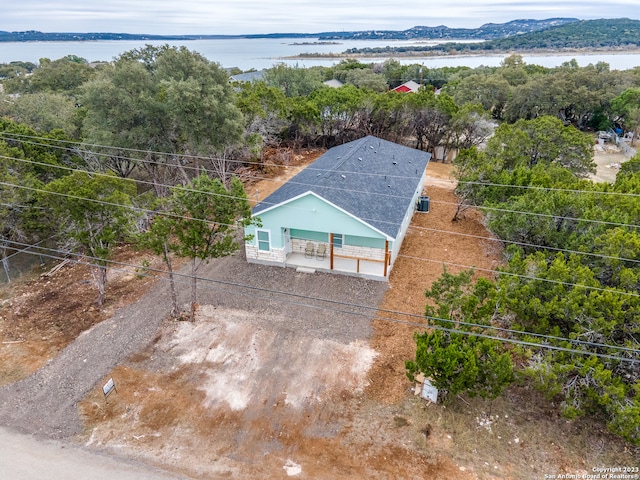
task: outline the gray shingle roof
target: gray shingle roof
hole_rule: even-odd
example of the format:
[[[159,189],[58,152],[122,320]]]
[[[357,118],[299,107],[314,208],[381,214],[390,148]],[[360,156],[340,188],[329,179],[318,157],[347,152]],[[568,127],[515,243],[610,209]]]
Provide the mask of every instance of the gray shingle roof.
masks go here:
[[[229,76],[230,81],[243,82],[252,82],[262,80],[264,75],[264,70],[254,71]]]
[[[265,210],[285,202],[307,192],[311,191],[355,216],[393,238],[397,238],[402,221],[411,204],[412,200],[431,155],[428,153],[371,136],[366,137],[332,148],[297,175],[254,207],[253,214],[258,215]]]

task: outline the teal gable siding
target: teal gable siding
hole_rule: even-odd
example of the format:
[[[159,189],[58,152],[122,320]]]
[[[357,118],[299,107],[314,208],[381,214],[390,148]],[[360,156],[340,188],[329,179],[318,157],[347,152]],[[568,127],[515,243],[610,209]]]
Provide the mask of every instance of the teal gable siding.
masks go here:
[[[377,238],[363,237],[350,235],[346,235],[343,242],[345,246],[346,245],[366,247],[384,249],[386,242],[384,238]],[[391,242],[388,243],[391,245]]]
[[[284,245],[283,228],[288,228],[292,230],[292,237],[297,230],[322,233],[339,233],[345,235],[346,240],[352,237],[358,237],[362,243],[371,242],[384,247],[384,243],[387,238],[384,234],[358,220],[326,201],[311,193],[307,193],[302,196],[263,212],[258,215],[263,226],[258,229],[270,230],[272,247],[281,249]],[[246,229],[246,235],[254,235],[253,243],[255,244],[255,227],[251,226]]]
[[[375,238],[350,235],[343,235],[343,245],[357,246],[373,248],[384,249],[387,241],[383,238]],[[303,240],[328,243],[329,241],[329,234],[332,233],[336,234],[342,232],[321,232],[291,228],[290,233],[291,237]],[[393,244],[390,240],[389,245]]]
[[[303,240],[318,242],[322,242],[327,243],[329,240],[329,232],[320,232],[291,228],[290,233],[292,238],[297,238]]]

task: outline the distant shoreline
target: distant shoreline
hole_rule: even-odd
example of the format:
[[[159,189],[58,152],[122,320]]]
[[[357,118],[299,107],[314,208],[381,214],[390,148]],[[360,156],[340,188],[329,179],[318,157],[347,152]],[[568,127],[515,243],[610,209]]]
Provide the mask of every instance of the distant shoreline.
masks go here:
[[[596,55],[604,53],[611,55],[621,54],[640,54],[640,47],[633,48],[629,47],[619,48],[552,49],[533,49],[511,50],[481,50],[456,52],[428,51],[408,51],[398,52],[390,51],[386,52],[334,53],[307,53],[291,56],[279,57],[279,59],[290,60],[296,60],[333,59],[338,60],[342,59],[393,58],[458,58],[481,57],[498,57],[514,55],[531,56],[556,56],[579,55]]]

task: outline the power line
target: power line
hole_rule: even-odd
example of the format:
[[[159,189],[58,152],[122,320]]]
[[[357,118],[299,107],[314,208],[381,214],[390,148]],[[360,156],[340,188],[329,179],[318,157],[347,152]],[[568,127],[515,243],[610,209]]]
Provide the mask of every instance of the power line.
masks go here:
[[[546,218],[559,219],[580,222],[593,223],[632,228],[640,228],[640,225],[583,218],[516,210],[488,206],[432,200],[431,203],[436,204],[452,205],[469,208],[476,208],[484,210],[535,216]],[[137,152],[148,153],[155,153],[161,155],[172,155],[177,157],[207,159],[212,157],[202,157],[180,154],[175,154],[155,152],[148,150],[124,149]],[[560,189],[548,189],[550,190],[565,191],[573,193],[597,193],[590,190]],[[621,192],[602,192],[610,195],[633,196],[640,196],[636,194],[628,194]],[[400,195],[374,193],[376,195],[393,198],[408,198]],[[288,183],[311,187],[316,185],[289,180]],[[157,164],[161,162],[146,161],[140,159],[126,158],[130,160]],[[9,157],[2,157],[19,161],[39,163],[31,160],[26,160]],[[268,181],[273,179],[262,177],[249,176],[251,178]],[[43,137],[37,137],[15,134],[18,136],[48,140]],[[502,184],[489,184],[494,186],[511,187],[517,187],[515,186]],[[328,169],[319,169],[309,166],[308,169],[326,172]],[[265,165],[265,162],[244,162],[257,165]],[[102,148],[120,148],[116,147],[101,146],[95,144],[90,146],[96,146]],[[344,188],[338,187],[325,187],[336,190],[344,190]],[[189,168],[202,171],[196,167],[182,166],[181,168]],[[37,144],[44,146],[58,148],[65,148],[42,144]],[[354,191],[354,193],[364,193],[371,194],[371,192]],[[229,159],[221,159],[230,162],[241,162]],[[177,167],[177,165],[161,164],[170,167]],[[51,167],[56,167],[55,165],[45,164],[41,165]],[[137,181],[153,185],[153,183],[136,180]],[[395,176],[398,178],[408,178],[405,176]],[[530,188],[546,188],[533,186]],[[205,169],[203,169],[207,172],[216,173]],[[166,187],[172,187],[168,185],[159,185]],[[521,188],[528,188],[525,186],[518,186]],[[373,175],[381,176],[378,174],[370,174]],[[482,182],[476,182],[475,183],[482,184]],[[71,143],[71,141],[64,141]],[[88,152],[96,154],[95,152]]]
[[[180,159],[191,160],[217,160],[232,163],[257,166],[272,166],[267,162],[262,162],[247,160],[237,160],[225,157],[182,154],[166,152],[161,152],[153,150],[146,150],[109,146],[94,144],[85,144],[81,142],[76,142],[68,140],[48,139],[44,137],[40,137],[30,136],[8,132],[0,132],[0,138],[4,135],[12,135],[20,137],[32,138],[50,141],[50,140],[99,148],[129,151],[137,153],[152,154]],[[98,152],[91,150],[76,150],[81,153],[87,153],[98,156],[113,156],[119,159],[129,160],[138,163],[142,163],[172,167],[178,167],[174,164],[167,164],[163,162],[131,157],[127,157],[117,154],[113,155],[106,153]],[[374,177],[399,178],[414,178],[402,175],[380,174],[374,172],[348,171],[342,171],[346,174],[368,175]],[[55,148],[73,152],[72,148],[29,141],[21,141],[24,143],[41,146],[49,148]],[[332,170],[314,167],[310,165],[305,168],[311,171],[328,172]],[[187,165],[180,165],[186,170],[202,171],[202,167],[195,167]],[[269,180],[267,177],[261,179]]]
[[[493,210],[502,212],[545,217],[546,218],[561,219],[591,223],[633,228],[640,228],[640,225],[589,219],[578,217],[572,217],[524,211],[512,210],[486,206],[480,206],[465,204],[460,204],[464,207],[476,208],[486,210]],[[69,171],[85,173],[92,175],[99,175],[109,177],[112,176],[105,173],[95,172],[69,167],[56,165],[52,165],[37,161],[21,159],[0,155],[1,158],[43,166],[63,169]],[[242,198],[229,195],[216,193],[204,192],[182,186],[162,184],[136,179],[129,179],[132,181],[153,186],[157,186],[188,191],[196,193],[204,193],[225,198],[239,199]],[[502,243],[509,243],[524,246],[539,247],[551,250],[564,251],[584,255],[600,256],[601,255],[585,252],[573,251],[554,247],[532,244],[502,239]],[[438,204],[458,206],[458,203],[435,200],[431,200],[431,204]],[[382,196],[387,197],[406,199],[408,197],[389,194],[378,194]],[[398,223],[391,222],[376,219],[375,222],[384,223],[397,226]],[[289,180],[289,183],[312,186],[312,184],[306,184]],[[341,187],[325,187],[337,190],[346,190]],[[293,209],[299,208],[287,204],[284,208]],[[268,205],[277,205],[277,204],[263,201],[260,203]],[[350,192],[359,193],[368,193],[350,190]],[[361,218],[366,221],[370,221],[375,219]],[[637,262],[637,260],[629,259],[624,259],[633,262]],[[12,186],[20,187],[19,185],[11,184]],[[615,258],[613,257],[602,257],[605,258]],[[5,185],[11,185],[6,182]]]
[[[584,341],[576,339],[569,339],[562,337],[558,337],[517,330],[508,329],[487,325],[461,321],[445,319],[438,317],[417,315],[407,312],[382,309],[365,305],[347,302],[343,302],[287,292],[278,291],[269,289],[236,283],[216,280],[195,276],[188,274],[174,273],[174,276],[178,276],[190,279],[195,278],[201,280],[244,288],[297,297],[316,301],[320,301],[364,309],[373,310],[390,314],[421,318],[425,318],[429,320],[460,324],[468,326],[493,329],[497,331],[530,336],[593,346],[623,350],[635,352],[635,349],[619,346]],[[107,264],[136,268],[163,274],[168,274],[167,270],[153,269],[139,265],[111,260],[106,260]],[[103,260],[96,257],[88,256],[51,248],[40,247],[40,250],[44,250],[62,254],[85,258],[91,260]],[[11,242],[12,244],[25,247],[24,252],[36,255],[49,256],[38,252],[28,252],[27,249],[37,246],[18,242]],[[77,261],[79,263],[95,267],[100,267],[100,265],[87,262]]]
[[[600,223],[615,226],[634,228],[640,227],[637,225],[582,218],[507,209],[495,207],[438,201],[431,201],[436,205],[437,203],[476,208],[485,210],[536,216],[548,218],[595,223]],[[525,188],[540,189],[554,191],[563,191],[571,193],[592,193],[636,197],[640,196],[640,194],[630,194],[622,192],[600,192],[589,190],[563,189],[531,186],[519,186],[502,184],[478,182],[464,182],[470,183],[503,187]],[[124,150],[145,153],[154,153],[160,155],[172,156],[180,158],[199,159],[212,159],[209,157],[168,153],[124,148]],[[143,162],[178,168],[177,165],[166,164],[147,160],[124,157],[119,157],[138,162]],[[388,194],[375,194],[381,196],[395,198],[408,198],[403,196]],[[311,165],[305,168],[327,173],[328,169],[319,169]],[[65,147],[60,147],[32,142],[25,142],[48,147],[68,149]],[[22,137],[49,140],[43,137],[39,137],[16,134],[14,135]],[[316,186],[289,179],[290,183],[309,186]],[[241,161],[224,158],[220,160],[232,163],[244,163]],[[91,144],[92,147],[122,149],[118,147],[114,147]],[[250,176],[249,178],[269,181],[273,179],[262,177]],[[266,162],[243,162],[252,165],[266,165]],[[185,165],[180,168],[202,170],[197,167],[190,167]],[[345,190],[340,187],[325,187],[337,190]],[[37,163],[38,162],[13,158],[15,160]],[[396,178],[408,178],[405,176],[390,176]],[[381,176],[381,174],[367,173],[373,176]],[[107,155],[94,152],[87,152],[97,155]],[[49,163],[42,166],[53,167]],[[354,193],[372,193],[355,191]],[[69,143],[75,143],[70,141],[63,141]],[[209,174],[209,170],[203,169]],[[360,174],[362,172],[350,172]],[[160,186],[171,187],[166,185]]]
[[[237,196],[198,190],[181,185],[175,185],[161,184],[138,179],[121,179],[124,181],[162,187],[166,187],[172,189],[195,193],[200,193],[223,198],[227,198],[239,200],[246,198]],[[92,171],[58,165],[52,165],[41,162],[21,159],[0,155],[0,159],[6,159],[48,167],[58,168],[72,172],[83,173],[92,176],[99,176],[109,178],[113,178],[112,174],[101,172],[94,172]],[[45,193],[54,193],[47,190],[33,188],[31,189]],[[71,196],[75,198],[89,200],[95,200],[85,197]],[[5,183],[5,185],[12,185],[16,187],[23,188],[22,186],[15,184]]]
[[[462,206],[488,210],[494,210],[503,212],[546,217],[556,219],[562,219],[592,223],[598,223],[616,226],[639,228],[640,225],[589,219],[577,217],[572,217],[524,211],[520,211],[496,208],[495,207],[470,205],[461,204]],[[0,155],[0,158],[34,164],[42,166],[64,169],[68,171],[82,172],[92,175],[100,175],[109,177],[110,175],[98,172],[93,172],[76,168],[48,164],[31,160],[20,159],[13,157],[4,156]],[[205,192],[200,191],[181,186],[162,184],[136,179],[131,179],[131,181],[144,184],[176,189],[180,189],[197,193],[205,193],[222,197],[237,199],[241,198],[229,195]],[[534,247],[536,246],[552,250],[565,251],[578,254],[598,256],[598,254],[591,254],[587,252],[581,252],[558,248],[507,240],[501,240],[502,242]],[[458,206],[457,203],[436,200],[432,200],[431,203],[436,204],[453,205]],[[405,199],[409,197],[388,194],[380,194],[381,196]],[[387,223],[391,225],[398,225],[397,223],[380,220],[375,221],[382,223]],[[289,183],[312,186],[312,184],[306,184],[289,180]],[[337,190],[346,190],[342,187],[325,187]],[[263,200],[261,203],[269,205],[277,205],[274,203],[270,203]],[[298,207],[287,205],[285,208],[293,209]],[[350,190],[350,192],[361,193],[368,193]],[[362,218],[364,221],[373,219]],[[637,260],[625,259],[634,262]]]
[[[637,297],[638,295],[634,293],[621,291],[600,287],[576,284],[554,280],[517,274],[500,270],[488,269],[437,260],[433,260],[409,256],[402,254],[398,254],[397,257],[403,257],[423,261],[437,262],[443,264],[467,269],[472,268],[501,275],[511,276],[533,280],[537,280],[549,283],[554,283],[563,285],[583,288],[591,290],[608,292],[631,297]],[[163,215],[190,220],[222,225],[231,227],[234,225],[218,223],[207,220],[181,216],[169,213],[156,212],[136,206],[119,204],[111,202],[72,195],[48,191],[31,187],[26,187],[0,181],[0,185],[4,185],[63,196],[64,197],[71,198],[108,205],[116,206],[120,208],[130,208],[138,211]]]
[[[578,217],[573,217],[558,215],[514,210],[488,206],[459,203],[434,200],[430,200],[432,204],[440,204],[458,206],[472,208],[476,208],[480,210],[498,211],[498,212],[519,214],[537,216],[547,218],[567,220],[579,222],[593,223],[616,226],[634,228],[640,228],[640,225],[630,224],[600,220],[595,220]]]
[[[473,181],[458,180],[458,184],[464,184],[477,185],[483,187],[493,187],[506,188],[525,189],[555,192],[574,193],[582,193],[598,195],[609,195],[638,198],[640,194],[624,192],[620,192],[597,190],[589,190],[571,189],[550,187],[546,187],[531,185],[517,185],[501,184],[489,182]]]
[[[567,282],[552,281],[552,280],[515,274],[501,270],[481,269],[485,271],[502,275],[510,275],[522,278],[537,280],[590,289],[612,292],[619,294],[633,296],[638,296],[629,292],[621,292],[609,289],[575,284]],[[98,200],[64,194],[57,194],[73,198],[100,203],[114,205],[121,207],[129,207],[141,211],[145,211],[149,213],[162,214],[182,218],[186,218],[164,212],[157,212],[133,206],[129,206],[111,203]],[[50,193],[54,193],[43,190],[6,183],[0,182],[0,184],[9,185],[19,188],[23,188]],[[475,268],[472,266],[468,266],[447,262],[437,262],[462,268]],[[424,261],[431,261],[433,260],[415,257],[409,257],[405,255],[397,255]],[[636,260],[630,259],[623,259],[612,257],[603,256],[603,258],[615,258],[619,260],[624,260],[632,262],[636,262]],[[570,253],[577,253],[586,254],[586,252],[577,252],[564,249],[555,249],[561,251],[566,251]],[[61,167],[69,170],[80,171],[84,170],[72,169],[68,167]],[[12,157],[3,157],[6,158],[21,161],[23,159],[16,159]],[[530,246],[537,246],[543,248],[548,248],[543,246],[530,244]],[[511,242],[503,240],[504,243],[514,243],[518,244],[518,242]],[[452,202],[439,202],[442,203],[454,205]],[[569,217],[564,217],[552,216],[555,218],[571,218]],[[445,233],[457,233],[448,231],[442,231]],[[53,165],[43,164],[50,167]],[[590,255],[598,256],[598,254],[592,254]],[[531,212],[520,212],[523,213],[533,213]],[[421,227],[411,227],[415,229]],[[30,161],[34,163],[40,163],[38,162]],[[199,219],[206,222],[207,220]],[[91,172],[83,172],[95,174]],[[192,217],[188,219],[194,220]],[[233,226],[228,224],[225,226]],[[490,237],[486,239],[492,240]],[[238,197],[227,196],[234,198]],[[434,203],[439,203],[435,200]],[[227,195],[217,194],[223,196]],[[637,227],[634,225],[627,225],[632,226]],[[197,192],[196,190],[190,190]]]
[[[69,140],[51,139],[43,137],[20,134],[9,132],[0,132],[0,139],[4,135],[8,135],[39,140],[69,143],[76,145],[85,145],[91,147],[128,151],[147,154],[151,153],[162,156],[169,156],[177,158],[203,160],[219,160],[231,163],[236,163],[260,166],[272,166],[267,162],[262,162],[247,160],[236,160],[231,158],[212,156],[194,155],[163,152],[148,149],[146,150],[86,143]],[[487,182],[458,180],[459,184],[471,184],[481,186],[486,186],[561,192],[630,197],[635,198],[640,197],[640,194],[597,190],[587,190],[537,186],[533,185],[515,185]],[[116,153],[117,158],[128,160],[135,162],[164,165],[177,168],[177,165],[166,164],[162,162],[131,157],[125,157]],[[23,143],[66,150],[71,148],[30,141],[23,141]],[[394,178],[411,178],[407,176],[378,174],[366,171],[365,175],[378,176],[384,176]],[[111,156],[110,154],[88,150],[80,150],[80,152],[89,153],[98,156]],[[305,169],[321,172],[328,172],[330,169],[321,169],[309,164]],[[189,170],[201,171],[203,167],[192,167],[187,164],[180,167]],[[273,180],[267,177],[250,177],[265,180]],[[363,174],[362,172],[344,172],[346,173]]]
[[[623,296],[636,298],[640,297],[637,293],[615,290],[610,288],[598,287],[561,281],[509,272],[502,270],[497,270],[468,265],[460,264],[452,262],[446,262],[439,260],[425,259],[425,258],[406,255],[402,255],[402,257],[414,260],[438,263],[449,266],[465,269],[472,269],[475,271],[481,271],[489,273],[523,279],[528,280],[532,280],[561,285],[570,287],[583,288],[587,290],[591,290],[610,293]]]
[[[413,230],[424,231],[428,231],[438,233],[445,233],[448,235],[455,235],[489,241],[515,245],[525,247],[529,247],[549,250],[572,254],[590,256],[599,258],[623,261],[633,263],[640,263],[640,260],[608,255],[587,252],[569,249],[565,249],[561,248],[529,243],[502,239],[495,237],[478,235],[433,228],[414,226],[410,225],[408,228]]]
[[[184,216],[161,210],[156,211],[133,205],[121,204],[113,202],[68,194],[50,191],[33,187],[28,187],[0,181],[0,185],[8,186],[18,188],[54,195],[105,205],[114,206],[119,208],[123,208],[155,215],[160,215],[169,217],[182,219],[210,224],[223,226],[234,227],[235,225],[231,224],[227,224],[220,222],[215,222],[210,220]],[[191,190],[197,193],[208,193],[196,190]],[[230,197],[234,199],[239,197]]]
[[[538,247],[549,250],[596,257],[598,258],[619,260],[634,263],[640,263],[640,260],[610,256],[606,255],[540,245],[481,236],[477,235],[464,234],[448,230],[434,229],[423,227],[410,226],[409,229],[428,231],[465,236],[491,241],[530,247]],[[57,195],[103,204],[127,208],[151,214],[196,221],[201,221],[207,223],[212,223],[223,226],[233,227],[233,224],[224,224],[220,222],[212,222],[208,220],[177,215],[166,211],[156,211],[130,205],[130,206],[108,202],[101,200],[48,191],[31,187],[25,187],[18,185],[0,181],[0,185],[4,185]],[[197,193],[204,193],[232,199],[241,199],[232,195],[216,194],[178,186],[174,188]],[[67,170],[81,172],[90,174],[90,172],[69,167],[59,167]],[[509,274],[501,271],[489,270],[496,273],[505,274]],[[111,175],[100,173],[95,173],[95,175],[109,176]],[[381,221],[385,223],[396,225],[395,223]],[[284,206],[287,208],[297,208],[290,206]],[[372,219],[363,218],[364,221]],[[606,291],[610,291],[610,289],[602,289]],[[0,154],[0,158],[8,158],[1,156]],[[399,253],[398,256],[404,256]],[[302,240],[306,239],[302,236]]]
[[[365,305],[339,301],[288,292],[279,291],[266,288],[186,274],[173,272],[175,276],[239,288],[257,291],[271,295],[275,294],[360,309],[418,318],[447,323],[459,324],[502,332],[570,343],[609,349],[625,351],[633,354],[640,353],[640,350],[615,345],[603,344],[568,338],[552,336],[517,330],[506,329],[489,325],[478,324],[428,316],[422,316],[406,312],[382,309]],[[515,339],[501,337],[430,324],[428,325],[385,317],[374,316],[374,320],[393,322],[425,329],[433,329],[472,336],[486,338],[509,343],[596,356],[618,361],[630,361],[635,363],[636,359],[622,357],[596,352],[585,351]],[[356,311],[348,311],[332,308],[281,300],[275,300],[280,302],[330,311],[337,313],[343,313],[372,318]],[[156,273],[167,274],[167,271],[133,264],[108,260],[108,264],[135,268]],[[98,260],[98,258],[41,247],[41,249],[88,259],[89,260]],[[63,259],[63,257],[40,253],[24,251],[25,253],[43,256],[56,259]],[[101,265],[83,261],[74,262],[97,268]],[[242,293],[233,291],[234,294],[243,295]],[[274,300],[272,296],[268,296],[269,300]],[[20,242],[13,242],[19,246]]]
[[[90,175],[96,175],[112,177],[109,173],[98,172],[59,165],[54,165],[27,159],[22,159],[14,157],[0,155],[0,158],[30,164],[37,165],[49,168],[56,168],[74,172],[86,173]],[[405,199],[412,198],[407,196],[384,193],[373,193],[365,191],[351,190],[347,190],[343,187],[338,187],[326,186],[322,188],[341,191],[348,191],[354,193],[365,193],[369,195],[374,195],[383,197]],[[190,190],[183,186],[165,184],[138,179],[127,179],[127,180],[156,187],[163,187],[171,189],[179,189]],[[317,185],[289,180],[288,183],[299,185],[313,187]],[[222,194],[214,194],[207,192],[203,192],[211,195],[224,196],[231,198],[241,198],[239,197],[234,197]],[[208,173],[216,173],[205,169],[201,169],[197,171]],[[271,179],[260,177],[253,177],[249,176],[249,178],[256,178],[260,180],[269,180]],[[408,177],[397,177],[400,178],[410,178]],[[176,165],[168,165],[174,167]],[[264,201],[260,203],[266,203]]]

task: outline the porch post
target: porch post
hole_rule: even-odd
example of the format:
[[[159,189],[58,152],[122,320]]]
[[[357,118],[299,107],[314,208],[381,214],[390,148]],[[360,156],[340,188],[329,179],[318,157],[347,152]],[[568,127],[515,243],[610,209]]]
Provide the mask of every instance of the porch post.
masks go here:
[[[384,271],[384,275],[382,276],[386,277],[387,275],[388,267],[387,269],[390,258],[389,253],[389,242],[387,239],[385,242],[385,252]]]
[[[334,258],[334,253],[333,248],[334,250],[333,237],[333,233],[330,233],[329,237],[330,257],[330,270],[333,270],[334,264],[333,266]]]

